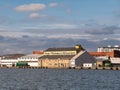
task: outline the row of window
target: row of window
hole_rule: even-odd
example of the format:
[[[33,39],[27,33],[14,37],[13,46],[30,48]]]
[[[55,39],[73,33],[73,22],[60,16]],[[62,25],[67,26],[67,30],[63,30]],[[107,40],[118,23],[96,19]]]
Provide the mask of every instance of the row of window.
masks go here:
[[[37,57],[33,58],[29,57],[29,58],[18,58],[19,60],[22,59],[28,60],[29,59],[29,60],[32,59],[39,59]]]

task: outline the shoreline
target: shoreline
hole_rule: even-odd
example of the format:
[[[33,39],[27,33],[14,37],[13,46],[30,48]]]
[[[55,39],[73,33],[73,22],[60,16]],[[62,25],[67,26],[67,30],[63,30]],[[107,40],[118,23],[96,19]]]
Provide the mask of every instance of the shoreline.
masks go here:
[[[85,68],[81,67],[67,68],[48,68],[34,67],[0,67],[0,69],[69,69],[82,70],[120,70],[120,67],[99,67]]]

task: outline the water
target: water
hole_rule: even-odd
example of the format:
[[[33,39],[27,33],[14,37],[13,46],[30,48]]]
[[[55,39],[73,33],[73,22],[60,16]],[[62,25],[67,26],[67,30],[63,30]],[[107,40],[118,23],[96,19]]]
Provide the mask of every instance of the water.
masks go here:
[[[110,70],[79,70],[61,69],[0,69],[0,90],[120,90],[120,71]]]

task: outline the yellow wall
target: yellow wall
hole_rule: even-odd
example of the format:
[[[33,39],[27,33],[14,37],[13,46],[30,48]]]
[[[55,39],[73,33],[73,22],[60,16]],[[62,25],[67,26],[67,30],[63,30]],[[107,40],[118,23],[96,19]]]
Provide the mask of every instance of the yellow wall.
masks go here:
[[[38,65],[39,67],[52,68],[69,68],[70,66],[70,60],[62,60],[58,59],[50,60],[52,59],[47,60],[49,59],[43,59],[45,60],[40,60],[38,61]]]
[[[75,55],[76,53],[76,51],[48,51],[43,53],[46,55]]]
[[[103,62],[96,62],[97,67],[102,67],[103,66]]]

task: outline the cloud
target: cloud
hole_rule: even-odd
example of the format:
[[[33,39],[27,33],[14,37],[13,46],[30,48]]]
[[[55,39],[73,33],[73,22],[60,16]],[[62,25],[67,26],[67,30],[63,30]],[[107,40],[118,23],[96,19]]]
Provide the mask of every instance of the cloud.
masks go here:
[[[48,16],[46,15],[42,15],[37,13],[33,13],[28,16],[31,18],[44,18]]]
[[[100,30],[96,29],[92,29],[94,30],[86,30],[85,33],[95,35],[99,35],[104,34],[102,35],[109,34],[114,34],[113,30],[109,30],[99,29]]]
[[[90,29],[85,31],[85,33],[95,35],[102,35],[115,34],[115,31],[120,29],[120,27],[116,26],[106,26],[100,29]]]
[[[32,53],[32,51],[37,50],[44,50],[51,47],[61,47],[70,46],[74,46],[76,44],[85,44],[87,41],[84,39],[77,39],[75,40],[71,38],[49,38],[45,37],[47,38],[41,37],[32,37],[28,36],[30,37],[23,36],[22,38],[16,38],[18,39],[9,37],[4,37],[4,39],[0,38],[3,40],[1,40],[0,49],[0,54],[4,54],[19,53]]]
[[[39,18],[41,16],[37,13],[33,13],[28,16],[31,18]]]
[[[98,39],[95,37],[91,38],[91,35],[84,35],[77,33],[79,34],[68,34],[70,33],[66,34],[62,33],[61,34],[56,32],[56,33],[53,34],[53,32],[49,31],[47,35],[47,33],[38,32],[38,34],[31,33],[27,33],[30,31],[26,32],[0,32],[0,54],[4,54],[17,53],[32,53],[32,51],[37,50],[44,50],[51,47],[68,47],[66,46],[70,47],[73,46],[77,44],[79,44],[83,45],[84,48],[88,51],[96,51],[98,46],[104,46],[118,44],[119,46],[120,40],[115,39],[115,38],[113,39],[108,37],[105,37],[108,39],[102,39],[100,38],[104,38],[103,36],[97,38],[101,39],[99,40],[95,42],[96,41],[93,41]],[[119,35],[118,34],[118,39],[119,39]],[[90,37],[92,40],[89,40]],[[113,35],[109,36],[111,37]]]
[[[54,7],[58,6],[58,3],[57,3],[53,2],[55,3],[51,3],[50,2],[49,7]]]
[[[64,32],[66,28],[67,33],[69,28],[69,33],[71,29],[73,32],[74,29],[78,29],[79,27],[80,26],[75,24],[61,23],[50,23],[52,24],[46,23],[42,23],[40,24],[35,27],[31,26],[33,27],[30,26],[26,27],[23,28],[26,29],[30,29],[34,30],[32,29],[39,30],[44,30],[42,29],[47,30],[51,30],[52,29],[53,30],[54,28],[55,32],[57,31],[58,33],[60,29],[61,30],[64,29],[63,33]],[[48,16],[48,18],[49,18],[49,17]],[[56,29],[57,30],[55,30],[55,29]]]
[[[34,11],[44,10],[46,7],[46,5],[38,3],[32,3],[34,4],[29,4],[18,6],[14,9],[17,11],[31,11],[29,12]]]
[[[0,37],[0,41],[4,39],[4,38],[1,34]]]
[[[115,30],[120,29],[120,27],[116,26],[108,26],[102,29],[107,30]]]

